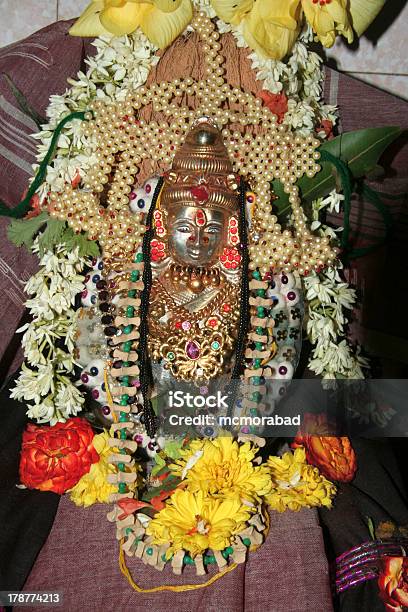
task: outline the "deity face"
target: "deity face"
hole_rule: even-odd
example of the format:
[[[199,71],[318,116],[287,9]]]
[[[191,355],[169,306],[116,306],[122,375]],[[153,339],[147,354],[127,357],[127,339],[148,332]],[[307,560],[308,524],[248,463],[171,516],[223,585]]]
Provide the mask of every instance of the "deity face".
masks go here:
[[[228,222],[226,213],[222,210],[212,209],[203,209],[187,205],[181,205],[170,210],[167,223],[169,252],[175,261],[180,264],[198,267],[204,267],[214,265],[227,242],[227,232]]]

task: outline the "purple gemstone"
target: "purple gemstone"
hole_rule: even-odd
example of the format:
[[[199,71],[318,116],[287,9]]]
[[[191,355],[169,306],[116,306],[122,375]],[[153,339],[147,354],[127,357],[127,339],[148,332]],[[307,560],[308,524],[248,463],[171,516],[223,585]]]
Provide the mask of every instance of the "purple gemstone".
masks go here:
[[[92,392],[92,396],[94,399],[98,399],[99,397],[99,391],[97,389],[93,389]]]
[[[287,298],[288,300],[293,301],[296,297],[296,293],[292,291],[290,291],[289,293],[288,291]]]
[[[281,281],[283,284],[287,284],[288,282],[288,277],[286,275],[282,275],[281,280]]]
[[[285,375],[287,372],[287,367],[285,366],[280,366],[279,368],[279,372],[281,375]]]
[[[145,186],[145,190],[148,195],[151,191],[151,186],[150,184],[146,184]]]
[[[189,359],[194,360],[198,359],[200,355],[200,348],[198,344],[194,341],[189,341],[186,346],[186,353]]]
[[[250,432],[250,431],[249,427],[246,426],[241,428],[241,432],[245,434],[249,434]]]
[[[133,200],[137,197],[135,192],[131,192],[129,196],[130,199]]]
[[[110,410],[109,406],[103,406],[102,411],[102,412],[105,416],[109,415],[111,411]]]
[[[133,438],[134,441],[138,444],[142,444],[143,442],[143,436],[139,434],[136,434]]]
[[[86,298],[88,294],[88,292],[85,288],[85,290],[83,290],[81,296],[82,294],[82,298]]]
[[[85,373],[84,372],[81,376],[81,381],[86,384],[87,382],[88,384],[89,379],[88,375]]]

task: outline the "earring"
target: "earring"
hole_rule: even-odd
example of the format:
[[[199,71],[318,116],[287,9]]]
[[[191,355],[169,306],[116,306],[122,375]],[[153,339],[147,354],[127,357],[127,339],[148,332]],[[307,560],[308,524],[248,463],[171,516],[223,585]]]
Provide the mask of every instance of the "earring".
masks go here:
[[[166,247],[165,243],[156,239],[152,239],[154,240],[151,240],[151,258],[153,262],[159,262],[167,257],[166,248]]]
[[[161,211],[157,209],[154,213],[154,221],[155,231],[156,235],[160,238],[162,238],[167,234],[166,230],[165,225],[163,221],[163,215]]]
[[[238,268],[240,264],[241,260],[241,256],[239,253],[237,248],[233,247],[226,247],[223,251],[219,258],[221,264],[228,270],[234,270]]]
[[[228,228],[228,244],[229,244],[234,247],[238,244],[239,240],[238,227],[238,221],[236,217],[232,215],[229,219]]]

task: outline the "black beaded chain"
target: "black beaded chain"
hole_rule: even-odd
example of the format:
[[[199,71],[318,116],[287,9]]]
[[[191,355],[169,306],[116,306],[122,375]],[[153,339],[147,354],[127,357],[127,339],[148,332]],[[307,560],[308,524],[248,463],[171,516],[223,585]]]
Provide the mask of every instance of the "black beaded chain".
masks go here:
[[[235,353],[235,360],[230,383],[228,387],[227,393],[229,397],[227,415],[231,418],[237,390],[242,372],[246,345],[249,321],[249,258],[246,215],[246,198],[247,186],[246,182],[241,179],[240,183],[239,202],[239,211],[238,226],[240,239],[241,255],[241,267],[242,271],[241,282],[241,294],[240,311],[238,327],[238,334]]]
[[[152,284],[151,251],[151,241],[154,235],[153,218],[157,203],[164,181],[163,177],[160,177],[154,192],[151,205],[147,216],[146,223],[147,228],[143,236],[142,249],[143,259],[144,265],[142,278],[144,287],[141,293],[140,318],[139,363],[139,372],[140,385],[143,401],[143,418],[147,434],[151,437],[155,435],[157,428],[157,418],[154,412],[149,395],[149,387],[153,384],[151,364],[148,352],[148,317],[150,293]]]

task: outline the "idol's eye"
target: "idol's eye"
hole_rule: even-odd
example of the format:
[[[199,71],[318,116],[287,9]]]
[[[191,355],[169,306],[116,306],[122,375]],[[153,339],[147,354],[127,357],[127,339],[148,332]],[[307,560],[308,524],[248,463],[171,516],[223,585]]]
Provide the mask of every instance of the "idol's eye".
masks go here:
[[[192,229],[189,225],[185,224],[186,225],[180,225],[176,226],[176,231],[180,232],[181,233],[192,233]]]
[[[221,231],[221,227],[217,225],[210,225],[205,228],[205,233],[210,234],[219,234]]]

